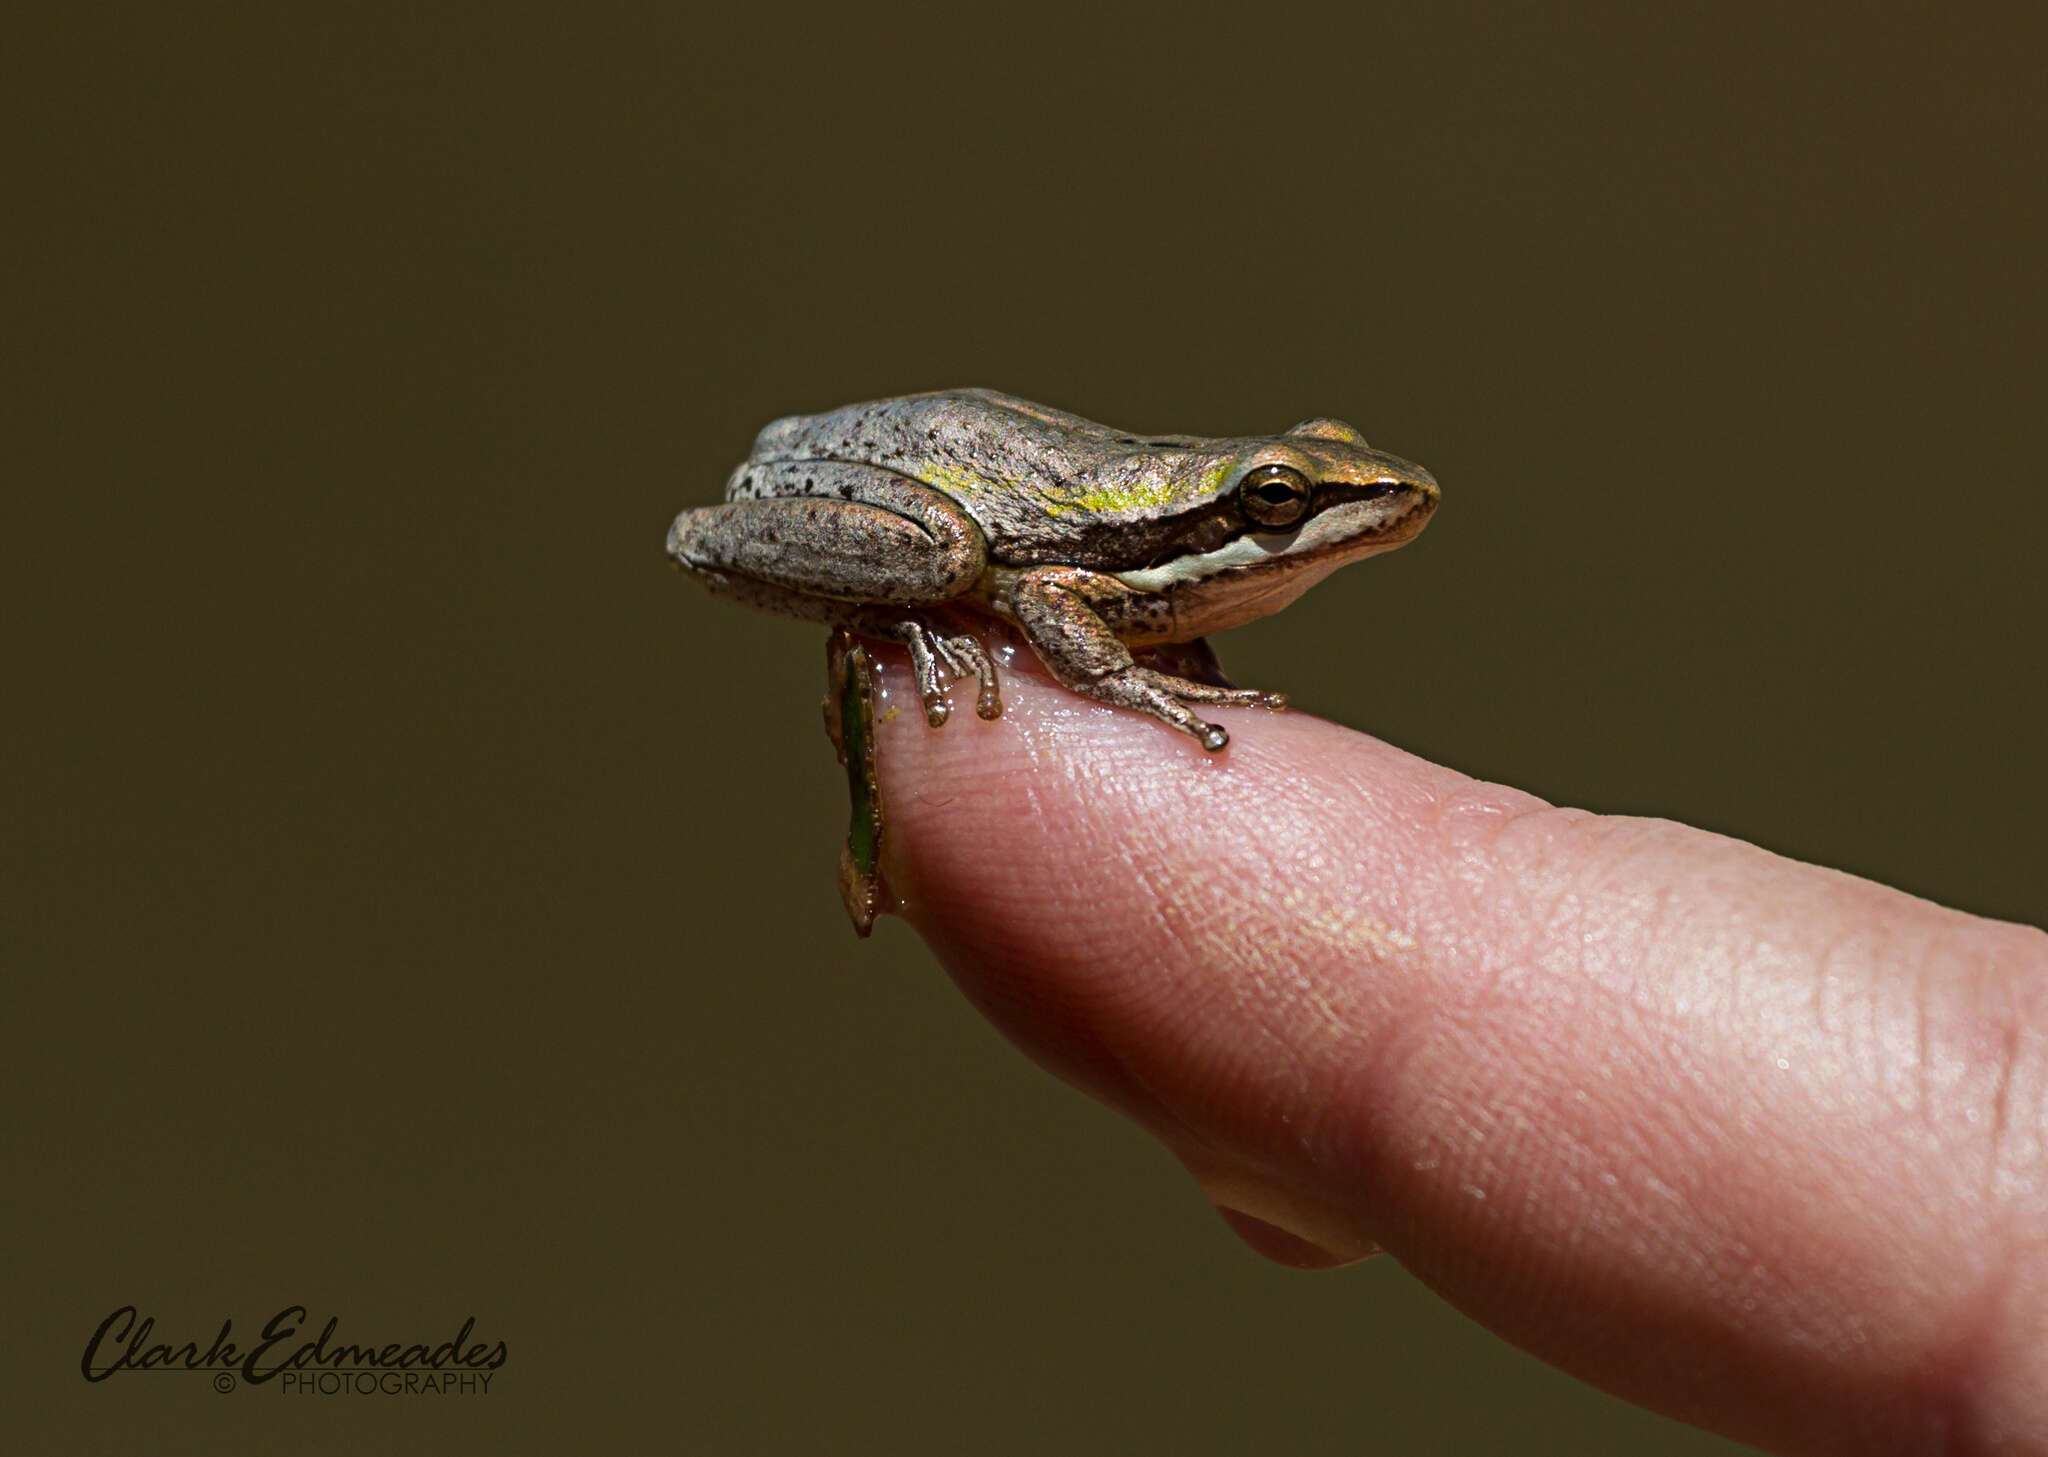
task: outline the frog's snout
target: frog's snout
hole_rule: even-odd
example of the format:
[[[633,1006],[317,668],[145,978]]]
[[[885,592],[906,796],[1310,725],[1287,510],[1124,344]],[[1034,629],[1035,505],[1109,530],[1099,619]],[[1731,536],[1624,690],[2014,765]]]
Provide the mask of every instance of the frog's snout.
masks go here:
[[[1366,533],[1379,542],[1384,550],[1404,543],[1420,532],[1433,515],[1441,499],[1441,489],[1431,471],[1396,457],[1379,455],[1374,472],[1371,505],[1360,520],[1371,523]]]
[[[1388,487],[1390,492],[1406,488],[1417,493],[1432,506],[1441,498],[1440,486],[1431,472],[1421,466],[1396,457],[1381,455],[1379,459],[1380,468],[1379,481]]]

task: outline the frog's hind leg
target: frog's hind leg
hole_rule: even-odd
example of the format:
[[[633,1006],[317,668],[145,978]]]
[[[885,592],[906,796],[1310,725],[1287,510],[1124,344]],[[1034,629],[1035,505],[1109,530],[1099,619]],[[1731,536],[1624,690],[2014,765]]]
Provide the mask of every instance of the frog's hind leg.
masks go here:
[[[1002,710],[997,673],[984,643],[970,634],[944,635],[916,616],[896,620],[886,635],[906,646],[928,724],[937,729],[949,719],[951,710],[944,691],[953,682],[972,676],[978,680],[977,716],[986,721],[1000,717]]]
[[[866,638],[900,643],[907,649],[919,698],[929,725],[936,729],[949,720],[951,711],[946,694],[951,684],[971,677],[978,679],[977,715],[987,721],[1001,716],[1002,708],[996,669],[984,645],[972,635],[942,633],[914,611],[836,602],[716,570],[699,570],[694,573],[714,596],[760,611],[846,630]]]
[[[889,470],[860,464],[796,461],[744,467],[732,489],[744,493],[722,505],[686,511],[676,518],[668,537],[668,555],[716,595],[771,613],[849,629],[861,635],[900,642],[908,649],[927,721],[936,728],[951,716],[945,689],[970,675],[978,680],[977,716],[987,720],[1001,715],[996,669],[984,645],[969,633],[937,629],[925,616],[970,591],[987,565],[987,545],[979,528],[951,498]]]
[[[680,513],[670,529],[666,550],[681,568],[699,574],[724,573],[838,603],[931,606],[959,597],[973,586],[987,564],[987,543],[976,523],[950,498],[906,477],[875,467],[820,461],[761,469],[790,474],[748,488],[771,486],[778,494],[748,496]]]

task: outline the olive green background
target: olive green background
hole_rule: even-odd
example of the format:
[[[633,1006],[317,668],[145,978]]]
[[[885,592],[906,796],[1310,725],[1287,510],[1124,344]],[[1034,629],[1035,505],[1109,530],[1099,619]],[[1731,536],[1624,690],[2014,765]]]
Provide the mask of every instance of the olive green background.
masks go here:
[[[1487,1336],[1384,1260],[1323,1277],[1280,1271],[1240,1248],[1161,1149],[1031,1067],[977,1020],[900,922],[857,944],[832,891],[843,790],[818,725],[822,634],[715,604],[662,566],[668,517],[714,497],[756,428],[774,415],[943,385],[989,384],[1140,431],[1258,432],[1333,413],[1440,475],[1447,502],[1423,541],[1218,644],[1236,676],[1463,770],[1591,808],[1673,816],[1993,916],[2048,920],[2042,811],[2044,147],[2038,42],[1989,7],[882,7],[466,6],[76,8],[17,23],[9,195],[5,961],[3,1402],[15,1450],[205,1452],[1659,1452],[1735,1450],[1581,1386]],[[85,1337],[124,1302],[182,1341],[302,1303],[356,1341],[445,1341],[467,1315],[511,1353],[486,1398],[287,1397],[176,1374],[80,1379]]]

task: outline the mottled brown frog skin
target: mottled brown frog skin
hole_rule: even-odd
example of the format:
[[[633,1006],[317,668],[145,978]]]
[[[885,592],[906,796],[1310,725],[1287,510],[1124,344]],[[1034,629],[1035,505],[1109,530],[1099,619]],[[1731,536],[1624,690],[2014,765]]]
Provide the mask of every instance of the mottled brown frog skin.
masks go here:
[[[1226,731],[1194,714],[1188,704],[1285,705],[1280,696],[1198,682],[1139,664],[1131,647],[1184,642],[1279,610],[1340,565],[1404,545],[1426,525],[1440,494],[1428,471],[1370,448],[1354,428],[1318,418],[1271,437],[1137,436],[989,390],[949,390],[868,403],[770,423],[727,483],[726,504],[683,511],[668,533],[668,554],[716,594],[758,608],[905,644],[930,725],[946,722],[948,684],[971,675],[979,680],[978,714],[993,719],[1002,712],[995,667],[971,624],[977,612],[1013,622],[1059,682],[1079,694],[1159,718],[1215,752],[1228,744]]]

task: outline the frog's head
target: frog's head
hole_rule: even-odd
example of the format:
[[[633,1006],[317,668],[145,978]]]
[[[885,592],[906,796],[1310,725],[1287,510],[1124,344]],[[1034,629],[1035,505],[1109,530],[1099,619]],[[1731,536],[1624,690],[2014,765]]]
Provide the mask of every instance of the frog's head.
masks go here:
[[[1432,475],[1416,465],[1369,448],[1359,431],[1337,420],[1314,418],[1277,437],[1236,441],[1237,450],[1207,473],[1200,500],[1178,514],[1181,524],[1144,567],[1115,574],[1128,586],[1171,597],[1176,636],[1191,638],[1278,611],[1343,564],[1399,547],[1417,536],[1435,510],[1441,493]]]

